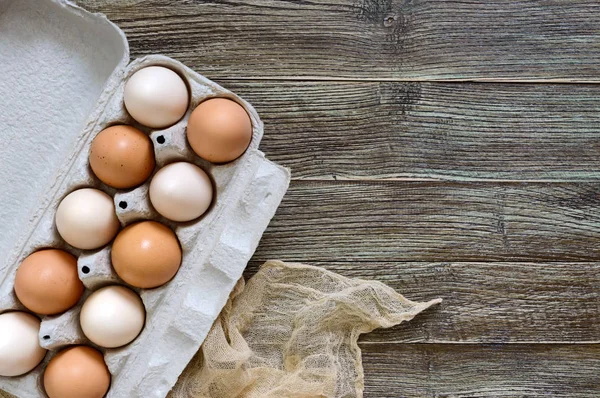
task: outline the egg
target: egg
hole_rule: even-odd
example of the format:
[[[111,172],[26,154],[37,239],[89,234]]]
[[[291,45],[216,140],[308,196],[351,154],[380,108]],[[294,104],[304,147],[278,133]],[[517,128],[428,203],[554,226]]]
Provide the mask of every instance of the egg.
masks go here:
[[[122,286],[112,285],[100,289],[91,294],[83,304],[80,315],[80,324],[83,332],[88,339],[99,346],[107,348],[114,348],[123,346],[134,340],[143,329],[145,321],[145,309],[141,299],[134,291]]]
[[[55,220],[57,229],[62,238],[69,244],[80,249],[95,249],[103,246],[110,242],[118,231],[120,225],[116,215],[113,199],[108,195],[100,190],[89,188],[84,188],[71,193],[63,199],[58,207]]]
[[[20,265],[17,271],[14,286],[16,296],[23,305],[35,313],[46,315],[52,315],[64,312],[75,305],[79,300],[84,290],[83,284],[78,277],[77,260],[73,255],[61,250],[49,249],[35,252],[27,257]]]
[[[151,181],[149,192],[150,201],[158,213],[171,220],[179,222],[189,221],[197,218],[204,214],[210,206],[213,198],[213,188],[211,180],[207,174],[199,167],[187,162],[178,162],[166,166],[158,171]]]
[[[174,232],[166,226],[160,223],[152,221],[143,221],[129,226],[122,230],[113,243],[111,254],[111,259],[114,270],[122,280],[133,286],[141,288],[152,288],[160,286],[172,279],[178,271],[182,260],[182,252],[177,238]]]
[[[0,315],[0,376],[17,376],[22,375],[32,370],[42,361],[46,354],[46,350],[39,345],[39,339],[38,335],[40,327],[40,320],[33,315],[23,312],[9,312]]]
[[[49,398],[100,398],[104,397],[110,386],[111,376],[107,367],[104,361],[102,353],[90,347],[84,346],[74,346],[61,351],[51,359],[46,368],[43,377],[43,383],[45,391]]]
[[[132,188],[141,184],[149,178],[155,167],[155,161],[152,141],[145,133],[131,126],[123,125],[116,125],[103,130],[96,136],[91,145],[89,160],[92,171],[104,183],[112,187],[120,189]]]
[[[189,94],[186,84],[180,76],[170,69],[159,66],[150,66],[139,70],[130,77],[125,86],[124,93],[124,104],[130,115],[139,123],[152,128],[163,128],[174,124],[182,118],[187,110],[189,102]]]
[[[249,116],[243,107],[236,102],[225,98],[213,98],[203,102],[195,108],[189,119],[187,129],[187,139],[194,152],[202,158],[214,163],[225,163],[235,160],[245,152],[252,139],[252,124]]]

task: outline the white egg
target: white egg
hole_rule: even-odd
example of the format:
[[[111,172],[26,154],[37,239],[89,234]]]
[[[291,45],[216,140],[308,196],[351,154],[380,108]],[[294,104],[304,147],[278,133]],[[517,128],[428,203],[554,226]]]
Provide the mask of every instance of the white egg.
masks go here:
[[[158,66],[151,66],[139,70],[130,77],[124,89],[124,104],[130,115],[139,123],[152,128],[163,128],[174,124],[183,117],[187,110],[189,102],[189,96],[187,86],[181,77],[170,69]]]
[[[112,285],[102,288],[90,295],[83,305],[80,314],[80,325],[86,337],[99,346],[107,348],[114,348],[123,346],[134,340],[143,329],[145,321],[145,309],[141,298],[133,291],[123,286]]]
[[[157,172],[150,183],[149,196],[153,207],[163,216],[173,221],[182,222],[193,220],[205,213],[211,204],[213,196],[213,188],[209,176],[200,168],[190,163],[184,162],[178,162],[166,166]]]
[[[0,315],[0,376],[18,376],[27,373],[36,367],[43,359],[46,354],[46,350],[40,347],[38,334],[40,327],[40,320],[34,316],[23,312],[8,312]]]
[[[100,190],[89,188],[84,188],[71,193],[64,198],[58,207],[55,221],[59,233],[66,242],[79,249],[95,249],[104,246],[112,240],[118,231],[119,223],[115,210],[113,199],[108,195]]]

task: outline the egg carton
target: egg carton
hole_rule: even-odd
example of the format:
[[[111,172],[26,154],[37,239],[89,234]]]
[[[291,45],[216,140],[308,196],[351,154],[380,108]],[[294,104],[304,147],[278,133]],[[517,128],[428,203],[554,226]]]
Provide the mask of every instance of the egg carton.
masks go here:
[[[87,289],[79,304],[59,316],[43,316],[39,336],[41,346],[50,350],[41,364],[28,374],[17,377],[0,377],[0,388],[19,397],[45,397],[41,379],[46,365],[55,353],[66,346],[77,344],[94,345],[83,335],[79,323],[80,306],[92,292],[105,285],[124,284],[111,268],[110,245],[95,251],[82,251],[67,245],[58,234],[54,221],[57,206],[68,193],[85,186],[99,189],[113,196],[118,217],[123,227],[138,220],[157,220],[175,230],[183,251],[182,264],[176,276],[169,283],[154,289],[136,289],[146,308],[146,324],[138,338],[125,347],[114,349],[97,348],[103,353],[112,377],[108,398],[165,397],[199,348],[256,248],[262,234],[273,216],[289,185],[290,171],[267,160],[258,147],[263,134],[263,124],[253,107],[238,96],[174,60],[160,55],[147,56],[128,64],[127,42],[123,33],[101,15],[91,14],[67,1],[53,0],[0,0],[0,58],[6,39],[29,27],[14,26],[3,31],[3,18],[23,17],[24,25],[51,23],[53,17],[71,22],[75,31],[88,29],[115,30],[124,43],[123,57],[102,86],[99,98],[64,161],[49,184],[24,184],[19,188],[26,204],[34,196],[38,203],[18,231],[2,231],[19,237],[6,237],[0,244],[12,244],[4,254],[5,262],[0,264],[0,313],[13,310],[26,310],[16,298],[13,288],[16,270],[25,257],[42,248],[59,248],[78,256],[78,274]],[[114,124],[132,125],[148,133],[154,145],[157,170],[172,162],[185,161],[198,165],[212,177],[215,189],[214,200],[209,211],[198,220],[176,224],[160,216],[150,205],[148,193],[149,180],[140,187],[127,191],[113,189],[100,182],[90,170],[88,156],[91,142],[100,131]],[[191,112],[201,101],[212,97],[224,97],[236,101],[245,108],[252,121],[253,133],[250,147],[239,159],[224,165],[215,165],[201,159],[192,152],[186,140],[186,125]],[[189,86],[190,104],[184,119],[167,129],[155,130],[142,127],[129,116],[123,105],[124,86],[128,78],[139,69],[151,65],[166,66],[181,75]],[[20,192],[1,193],[14,201]],[[65,37],[57,33],[57,41],[85,39]],[[0,122],[0,128],[15,129],[14,124]],[[22,155],[15,155],[10,160],[25,162]],[[0,84],[0,94],[10,91]]]

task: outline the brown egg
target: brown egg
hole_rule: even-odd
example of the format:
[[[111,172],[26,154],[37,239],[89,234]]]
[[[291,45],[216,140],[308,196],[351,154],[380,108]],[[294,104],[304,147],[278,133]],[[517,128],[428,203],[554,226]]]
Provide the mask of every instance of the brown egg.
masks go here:
[[[29,256],[22,262],[17,271],[14,285],[15,293],[22,304],[30,310],[38,314],[49,315],[57,314],[66,311],[78,302],[84,290],[84,286],[78,277],[77,264],[77,259],[65,251],[54,249],[48,249],[35,252]]]
[[[120,189],[131,188],[141,184],[149,178],[155,166],[154,150],[150,138],[144,133],[133,127],[125,125],[116,125],[101,131],[92,142],[89,159],[91,168],[96,176],[103,182],[112,187]]]
[[[75,346],[62,351],[52,358],[48,364],[44,373],[43,380],[45,391],[49,398],[100,398],[104,397],[110,386],[111,376],[101,353],[93,348],[85,346]]]
[[[243,154],[249,145],[252,138],[252,124],[249,116],[243,107],[234,101],[224,98],[213,98],[203,102],[195,108],[189,119],[187,129],[187,137],[190,144],[195,153],[202,158],[214,163],[226,163],[234,160]]]
[[[133,286],[141,288],[153,288],[163,285],[174,277],[180,266],[182,258],[182,254],[178,239],[173,231],[161,223],[150,221],[144,221],[129,226],[122,230],[117,236],[113,244],[111,254],[113,268],[122,280]]]

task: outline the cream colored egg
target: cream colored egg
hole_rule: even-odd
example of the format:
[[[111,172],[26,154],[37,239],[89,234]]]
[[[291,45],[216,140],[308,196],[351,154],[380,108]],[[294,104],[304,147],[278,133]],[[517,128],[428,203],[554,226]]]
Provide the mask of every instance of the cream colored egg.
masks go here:
[[[183,117],[187,110],[189,102],[189,96],[187,86],[181,77],[170,69],[159,66],[149,66],[138,71],[131,76],[126,84],[124,91],[124,104],[130,115],[139,123],[152,128],[163,128],[174,124]]]
[[[193,220],[205,213],[210,206],[213,198],[213,188],[209,176],[199,167],[187,162],[178,162],[166,166],[157,172],[150,184],[149,194],[152,205],[163,216],[173,221],[182,222]]]
[[[117,233],[120,225],[116,214],[113,199],[108,195],[100,190],[89,188],[85,188],[73,192],[65,197],[58,207],[55,220],[58,231],[62,238],[69,244],[80,249],[96,249],[109,243]]]
[[[0,376],[18,376],[27,373],[36,367],[43,359],[47,351],[41,347],[40,348],[38,335],[40,327],[40,320],[34,316],[23,312],[8,312],[0,315]]]
[[[102,288],[90,295],[82,307],[80,317],[80,325],[86,337],[99,346],[107,348],[114,348],[123,346],[134,340],[143,329],[145,321],[145,308],[141,299],[138,294],[123,286],[112,285]]]

